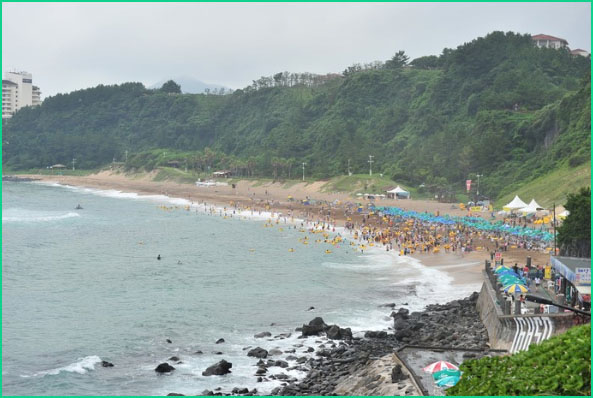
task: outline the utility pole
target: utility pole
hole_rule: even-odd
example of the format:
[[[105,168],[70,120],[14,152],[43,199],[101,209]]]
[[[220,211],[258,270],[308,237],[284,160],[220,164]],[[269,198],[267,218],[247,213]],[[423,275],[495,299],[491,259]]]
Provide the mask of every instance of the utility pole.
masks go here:
[[[479,199],[480,201],[480,177],[484,177],[484,174],[476,174],[476,177],[478,177],[478,188],[476,192],[476,203]]]
[[[72,169],[74,172],[75,168],[75,164],[76,160],[77,159],[73,158],[72,163]]]
[[[302,170],[303,172],[302,177],[302,181],[305,181],[305,167],[306,163],[304,161],[302,164]]]
[[[350,159],[348,159],[348,175],[351,176],[352,174],[350,168]]]
[[[128,150],[125,150],[125,161],[127,164],[128,158]]]
[[[372,176],[372,164],[374,161],[372,160],[374,156],[373,155],[369,155],[369,161],[368,159],[369,167],[369,175]]]
[[[554,256],[558,255],[557,254],[556,232],[556,222],[555,201],[553,204],[553,224],[554,242]]]

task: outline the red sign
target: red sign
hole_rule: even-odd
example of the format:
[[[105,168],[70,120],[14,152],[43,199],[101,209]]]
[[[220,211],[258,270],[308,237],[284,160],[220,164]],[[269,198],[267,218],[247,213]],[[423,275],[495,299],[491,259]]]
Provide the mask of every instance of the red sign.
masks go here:
[[[496,252],[495,255],[495,259],[496,261],[500,261],[502,257],[502,253],[500,252]]]
[[[472,180],[466,180],[466,186],[468,193],[471,189],[471,184]]]

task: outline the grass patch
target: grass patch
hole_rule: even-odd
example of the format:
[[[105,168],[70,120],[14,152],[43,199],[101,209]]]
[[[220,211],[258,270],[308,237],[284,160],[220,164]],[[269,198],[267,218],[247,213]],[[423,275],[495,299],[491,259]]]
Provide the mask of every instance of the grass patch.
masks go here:
[[[2,168],[2,175],[20,175],[31,174],[46,175],[50,175],[77,176],[85,176],[97,173],[102,169],[90,169],[86,170],[80,169],[73,170],[69,169],[48,169],[44,168],[36,169],[14,170],[6,168]]]
[[[173,181],[181,183],[189,184],[193,184],[199,177],[195,174],[190,172],[186,172],[179,169],[166,167],[161,167],[152,181]]]
[[[519,195],[524,202],[529,203],[533,197],[541,205],[545,207],[551,207],[555,202],[556,205],[565,203],[567,194],[575,192],[581,187],[587,186],[591,186],[591,161],[575,168],[565,166],[550,173],[535,179],[513,192],[499,198],[495,203],[495,207],[500,208],[513,199],[515,195]]]
[[[411,192],[413,191],[404,186],[395,182],[389,178],[378,175],[371,176],[362,174],[356,174],[351,176],[339,176],[331,179],[320,189],[324,192],[343,192],[352,194],[361,193],[370,193],[381,194],[388,188],[398,185]]]

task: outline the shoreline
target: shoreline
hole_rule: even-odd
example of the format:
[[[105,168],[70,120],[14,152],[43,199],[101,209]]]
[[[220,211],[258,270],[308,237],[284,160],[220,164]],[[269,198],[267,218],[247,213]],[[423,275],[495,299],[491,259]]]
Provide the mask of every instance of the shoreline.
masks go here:
[[[202,187],[174,182],[158,182],[150,180],[150,175],[145,175],[140,178],[132,178],[124,175],[107,172],[102,172],[88,176],[63,176],[27,175],[22,177],[33,179],[38,182],[47,183],[55,182],[61,185],[104,190],[114,190],[126,193],[135,193],[139,195],[164,195],[171,199],[179,199],[188,200],[192,205],[196,203],[223,209],[233,205],[259,212],[290,214],[297,220],[325,222],[323,215],[324,207],[317,205],[305,206],[297,202],[288,202],[285,193],[263,187],[253,187],[254,183],[242,182],[237,185],[237,191],[233,193],[231,187]],[[462,255],[454,253],[422,254],[413,254],[408,256],[420,262],[423,266],[443,272],[452,278],[455,285],[465,285],[482,283],[482,265],[488,254],[480,250]],[[343,227],[348,219],[340,205],[331,209],[331,224],[337,227]],[[408,204],[408,208],[427,207],[426,201],[398,200],[396,205]],[[436,203],[429,203],[433,207],[450,208],[450,204]],[[329,199],[335,195],[316,193],[315,197],[320,195]],[[338,194],[337,200],[345,201],[345,194]],[[362,217],[356,214],[352,216],[353,221],[358,221]],[[459,215],[457,210],[446,214]],[[395,252],[391,251],[392,256],[398,256]],[[250,193],[251,197],[244,195]]]

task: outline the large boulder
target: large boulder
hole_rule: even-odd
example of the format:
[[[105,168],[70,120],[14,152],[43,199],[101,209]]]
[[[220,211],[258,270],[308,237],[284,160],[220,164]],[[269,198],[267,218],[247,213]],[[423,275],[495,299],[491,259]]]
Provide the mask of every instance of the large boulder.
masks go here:
[[[350,340],[352,339],[352,333],[350,328],[341,328],[337,325],[333,325],[326,330],[327,336],[329,338],[335,340],[339,340],[343,339]]]
[[[266,358],[268,355],[268,351],[262,348],[258,347],[255,348],[249,351],[247,355],[252,357],[261,358]]]
[[[261,338],[270,337],[273,335],[270,332],[266,331],[265,332],[261,332],[254,335],[255,338]]]
[[[171,372],[176,369],[175,368],[167,363],[165,363],[167,362],[159,364],[155,369],[155,372],[160,373],[167,373]]]
[[[397,383],[402,380],[406,379],[407,377],[402,371],[402,367],[399,363],[392,369],[391,376],[392,383]]]
[[[225,360],[221,360],[221,361],[209,367],[203,372],[202,373],[203,376],[220,375],[231,373],[230,369],[232,368],[232,363],[230,363]]]
[[[327,329],[329,325],[325,324],[325,323],[321,317],[317,317],[310,321],[308,325],[303,325],[301,331],[303,336],[309,336],[318,335]]]

